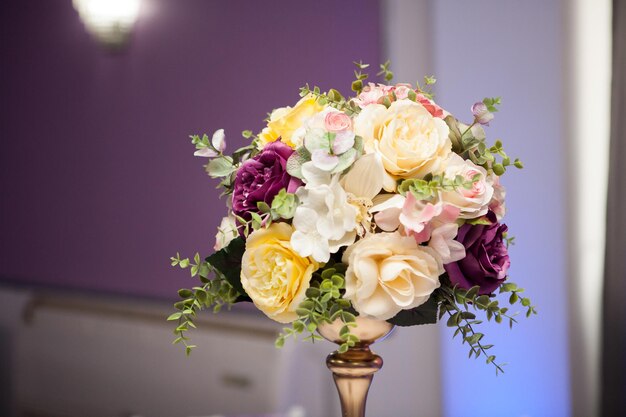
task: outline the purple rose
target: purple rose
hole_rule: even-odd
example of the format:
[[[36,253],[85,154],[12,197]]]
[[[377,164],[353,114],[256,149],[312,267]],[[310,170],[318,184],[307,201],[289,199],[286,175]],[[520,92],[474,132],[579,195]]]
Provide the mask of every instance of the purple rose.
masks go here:
[[[292,193],[301,183],[299,179],[290,176],[286,170],[286,164],[289,157],[294,151],[290,147],[279,141],[268,143],[259,154],[243,163],[237,172],[234,184],[232,203],[234,214],[247,220],[251,219],[251,212],[258,212],[257,203],[262,201],[270,205],[275,195],[283,188]]]
[[[467,289],[477,285],[480,287],[479,294],[491,294],[505,281],[510,263],[508,250],[503,240],[503,235],[508,229],[507,225],[498,223],[494,212],[489,211],[485,218],[492,224],[484,225],[475,225],[465,224],[459,229],[456,240],[462,243],[466,250],[466,257],[460,260],[444,266],[452,284]]]

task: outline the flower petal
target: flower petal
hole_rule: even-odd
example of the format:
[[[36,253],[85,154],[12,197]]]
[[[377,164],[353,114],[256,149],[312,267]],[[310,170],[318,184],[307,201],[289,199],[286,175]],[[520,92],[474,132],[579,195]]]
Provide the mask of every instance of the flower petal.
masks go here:
[[[194,152],[194,156],[205,157],[215,157],[219,155],[212,149],[208,147],[205,147]]]
[[[302,172],[303,178],[306,184],[312,186],[317,186],[330,183],[331,177],[330,173],[315,166],[310,160],[302,165]]]
[[[332,142],[332,149],[334,154],[337,155],[341,154],[345,152],[353,147],[355,142],[355,136],[354,132],[347,130],[341,131],[336,133],[334,140]]]
[[[383,187],[383,179],[385,172],[380,156],[374,153],[361,156],[354,164],[350,170],[342,180],[342,185],[347,192],[352,194],[357,197],[362,198],[372,199],[380,192]]]
[[[339,159],[336,155],[330,155],[327,151],[322,149],[319,149],[312,152],[311,159],[314,165],[318,168],[326,171],[330,171],[338,165]]]
[[[312,129],[307,132],[304,138],[304,147],[312,153],[317,150],[325,150],[326,152],[330,151],[330,143],[328,133],[321,129],[317,128],[316,129]]]
[[[223,152],[225,150],[226,146],[224,129],[219,129],[213,134],[212,139],[212,144],[219,152]]]

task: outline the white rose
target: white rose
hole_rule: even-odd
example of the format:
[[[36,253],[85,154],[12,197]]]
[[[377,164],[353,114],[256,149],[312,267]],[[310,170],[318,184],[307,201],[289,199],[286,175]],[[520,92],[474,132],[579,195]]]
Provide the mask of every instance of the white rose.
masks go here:
[[[423,105],[407,99],[393,102],[389,108],[382,105],[372,104],[359,113],[355,120],[355,132],[364,139],[365,151],[376,151],[382,156],[385,170],[397,178],[420,178],[430,173],[440,173],[443,169],[443,163],[451,153],[451,142],[449,138],[449,128],[443,120],[432,116]]]
[[[346,275],[346,292],[344,297],[352,302],[353,307],[361,314],[384,320],[390,319],[402,310],[416,307],[426,302],[434,290],[440,286],[439,275],[443,273],[442,261],[432,249],[418,245],[412,237],[406,237],[395,232],[389,233],[370,234],[353,245],[347,248],[343,256],[343,262],[348,264]]]
[[[493,186],[487,179],[487,173],[485,169],[476,165],[469,160],[465,160],[456,154],[451,154],[444,172],[445,177],[452,179],[459,175],[463,177],[465,181],[470,181],[475,175],[479,174],[480,178],[473,183],[472,187],[468,189],[461,187],[456,190],[442,192],[440,198],[445,203],[451,205],[460,209],[460,213],[459,218],[466,219],[473,219],[485,215],[494,192]]]

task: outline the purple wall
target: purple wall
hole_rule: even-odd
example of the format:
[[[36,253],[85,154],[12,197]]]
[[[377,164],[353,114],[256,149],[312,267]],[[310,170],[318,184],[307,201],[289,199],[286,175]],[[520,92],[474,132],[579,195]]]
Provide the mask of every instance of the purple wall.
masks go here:
[[[295,103],[299,87],[306,82],[346,88],[352,78],[352,61],[360,59],[375,64],[381,61],[378,0],[368,0],[297,2],[286,0],[266,2],[252,0],[188,1],[144,0],[144,9],[129,48],[117,56],[104,51],[85,31],[69,0],[4,1],[0,19],[0,277],[3,281],[173,298],[175,289],[192,284],[185,272],[171,270],[167,259],[178,250],[183,254],[211,250],[215,228],[226,211],[211,180],[203,172],[202,160],[193,157],[187,135],[225,127],[231,150],[244,142],[237,136],[244,129],[260,130],[265,114],[275,107]]]

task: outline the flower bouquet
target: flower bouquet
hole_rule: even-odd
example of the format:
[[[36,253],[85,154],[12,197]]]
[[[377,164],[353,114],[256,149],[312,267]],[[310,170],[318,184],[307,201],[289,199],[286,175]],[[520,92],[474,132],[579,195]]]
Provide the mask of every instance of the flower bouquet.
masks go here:
[[[481,322],[475,313],[483,313],[487,319],[512,324],[517,320],[497,299],[497,294],[507,295],[509,305],[522,304],[528,317],[536,311],[530,300],[520,294],[524,291],[508,279],[510,238],[506,224],[500,223],[505,212],[505,190],[499,178],[511,167],[522,168],[522,162],[510,159],[499,140],[489,147],[483,126],[490,125],[501,99],[489,97],[471,106],[472,121],[466,125],[437,104],[430,91],[436,79],[426,76],[422,85],[389,84],[393,76],[386,62],[379,73],[385,83],[367,83],[366,64],[358,63],[352,88],[355,97],[346,99],[336,88],[323,93],[318,87],[301,87],[299,100],[294,106],[274,109],[261,133],[242,132],[252,143],[226,155],[224,130],[218,130],[211,136],[191,136],[197,156],[208,158],[207,174],[219,180],[228,209],[216,235],[215,252],[204,258],[197,254],[192,258],[171,257],[172,265],[190,269],[191,275],[199,277],[199,286],[180,290],[175,312],[168,319],[177,322],[175,342],[184,345],[188,354],[192,349],[187,334],[199,310],[211,308],[215,311],[237,302],[251,302],[272,320],[289,324],[278,337],[275,345],[282,346],[287,338],[302,334],[311,342],[320,338],[318,332],[324,326],[337,326],[338,355],[361,345],[358,329],[359,317],[400,326],[429,324],[444,319],[468,347],[470,356],[482,357],[499,372],[503,370],[476,328]]]

